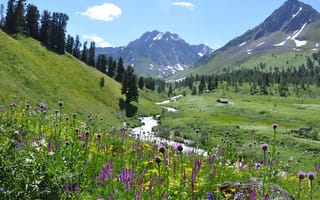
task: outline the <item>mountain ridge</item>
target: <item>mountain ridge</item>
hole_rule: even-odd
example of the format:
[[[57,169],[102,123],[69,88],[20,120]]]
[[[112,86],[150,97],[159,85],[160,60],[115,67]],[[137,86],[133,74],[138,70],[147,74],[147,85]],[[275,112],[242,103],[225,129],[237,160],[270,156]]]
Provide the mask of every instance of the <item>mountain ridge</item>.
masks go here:
[[[180,71],[182,71],[192,65],[202,57],[212,53],[213,49],[203,44],[195,45],[190,45],[177,34],[169,32],[161,32],[157,30],[145,32],[141,37],[131,42],[127,46],[121,47],[96,48],[96,54],[103,54],[116,58],[122,57],[126,64],[134,66],[137,73],[154,77],[166,77]]]
[[[277,9],[261,23],[252,29],[250,29],[241,35],[231,40],[222,47],[218,49],[209,56],[203,58],[197,63],[193,67],[189,68],[189,72],[183,72],[186,73],[216,73],[225,69],[233,69],[237,67],[247,60],[256,56],[294,51],[298,52],[305,51],[317,51],[320,47],[320,13],[311,7],[311,6],[297,0],[287,0],[284,4]]]

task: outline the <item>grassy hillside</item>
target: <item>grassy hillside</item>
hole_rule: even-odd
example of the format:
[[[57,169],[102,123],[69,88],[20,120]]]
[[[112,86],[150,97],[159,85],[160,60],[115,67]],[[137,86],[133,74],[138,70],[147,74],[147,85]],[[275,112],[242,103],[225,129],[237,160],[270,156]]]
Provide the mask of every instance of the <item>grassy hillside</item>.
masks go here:
[[[120,85],[111,79],[96,70],[91,68],[68,54],[60,55],[50,51],[35,40],[20,36],[15,40],[0,30],[0,89],[0,109],[6,109],[6,106],[13,102],[18,104],[25,103],[28,99],[32,104],[44,102],[52,108],[57,106],[57,101],[63,101],[67,112],[77,112],[85,116],[90,113],[97,114],[107,119],[108,123],[115,123],[125,115],[120,110],[119,105],[119,99],[123,97],[120,92]],[[105,86],[100,88],[100,80],[103,76],[105,80]]]
[[[199,63],[198,65],[188,69],[171,77],[169,79],[183,77],[187,76],[191,74],[212,74],[219,73],[224,71],[224,69],[229,70],[236,70],[245,68],[249,68],[260,67],[260,64],[265,64],[265,69],[268,70],[271,66],[272,68],[275,66],[286,69],[286,68],[291,66],[298,67],[302,64],[306,64],[306,56],[310,56],[317,51],[287,51],[289,52],[275,53],[277,54],[271,53],[256,55],[252,55],[248,57],[238,60],[238,58],[234,59],[236,55],[226,52],[218,54],[204,63]]]

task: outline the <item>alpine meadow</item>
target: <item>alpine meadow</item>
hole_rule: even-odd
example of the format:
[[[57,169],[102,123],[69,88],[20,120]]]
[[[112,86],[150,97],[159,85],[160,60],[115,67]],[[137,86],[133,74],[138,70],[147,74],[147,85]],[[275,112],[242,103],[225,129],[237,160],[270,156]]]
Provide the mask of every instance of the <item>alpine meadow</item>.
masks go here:
[[[320,13],[310,5],[297,0],[287,0],[261,23],[216,49],[203,44],[190,44],[177,34],[169,31],[163,32],[154,29],[143,33],[140,38],[120,47],[102,46],[98,36],[90,37],[67,32],[69,23],[75,23],[68,13],[57,11],[39,10],[38,6],[23,0],[8,0],[6,5],[1,4],[0,33],[0,199],[8,200],[29,199],[50,200],[65,199],[94,200],[291,200],[320,200]],[[103,21],[112,24],[114,18],[125,16],[126,9],[121,10],[114,3],[104,3],[101,7],[104,12],[115,12]],[[78,17],[99,17],[99,6],[93,6],[85,12],[76,11]],[[184,8],[195,15],[196,3],[174,1],[171,6]],[[84,37],[92,41],[83,41]]]

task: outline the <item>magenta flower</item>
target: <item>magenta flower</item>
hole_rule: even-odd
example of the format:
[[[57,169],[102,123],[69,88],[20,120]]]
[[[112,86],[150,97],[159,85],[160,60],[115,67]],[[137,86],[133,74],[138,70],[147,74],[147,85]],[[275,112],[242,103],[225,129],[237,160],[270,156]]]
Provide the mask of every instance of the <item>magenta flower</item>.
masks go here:
[[[272,124],[273,129],[276,129],[278,126],[278,124]]]
[[[177,147],[178,152],[182,152],[183,150],[183,146],[180,144],[178,144]]]
[[[299,173],[298,171],[298,178],[301,180],[305,178],[306,176],[305,172],[300,171]]]
[[[262,150],[265,151],[267,150],[269,145],[264,143],[261,145]]]
[[[315,174],[313,172],[309,172],[308,171],[307,176],[310,181],[313,181],[315,177]]]
[[[165,146],[161,146],[159,149],[159,152],[164,154],[166,150]]]

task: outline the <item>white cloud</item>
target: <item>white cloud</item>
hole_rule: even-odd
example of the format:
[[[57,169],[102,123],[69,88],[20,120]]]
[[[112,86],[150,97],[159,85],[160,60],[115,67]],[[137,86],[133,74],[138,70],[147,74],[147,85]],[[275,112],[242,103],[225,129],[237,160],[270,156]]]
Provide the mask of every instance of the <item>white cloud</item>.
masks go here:
[[[109,43],[105,41],[104,40],[104,39],[94,34],[90,35],[82,35],[82,38],[86,40],[88,40],[88,39],[95,42],[96,47],[111,47],[113,46]]]
[[[118,17],[122,14],[122,12],[120,8],[114,4],[110,3],[105,3],[103,4],[98,6],[94,6],[89,8],[84,12],[81,13],[81,15],[91,17],[89,18],[99,20],[106,21],[111,21]]]
[[[195,7],[195,5],[189,2],[185,2],[181,1],[182,2],[172,2],[172,5],[175,6],[185,7],[191,10],[193,10]]]

